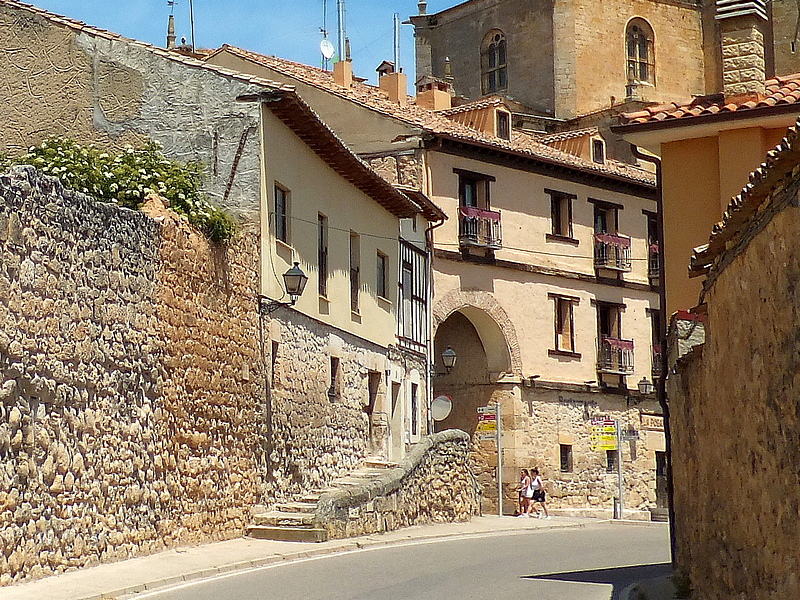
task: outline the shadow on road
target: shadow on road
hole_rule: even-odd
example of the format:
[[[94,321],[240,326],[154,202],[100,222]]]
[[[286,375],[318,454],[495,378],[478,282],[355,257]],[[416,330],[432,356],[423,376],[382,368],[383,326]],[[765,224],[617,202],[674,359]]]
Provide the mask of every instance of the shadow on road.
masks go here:
[[[631,584],[639,581],[671,575],[673,570],[668,562],[659,564],[654,564],[594,570],[524,576],[523,579],[531,579],[610,584],[614,586],[611,600],[618,600],[622,590]]]

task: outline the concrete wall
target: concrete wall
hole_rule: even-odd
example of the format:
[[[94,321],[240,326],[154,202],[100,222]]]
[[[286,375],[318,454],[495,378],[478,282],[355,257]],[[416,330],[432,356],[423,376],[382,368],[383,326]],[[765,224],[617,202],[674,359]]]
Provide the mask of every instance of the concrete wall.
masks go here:
[[[712,600],[744,596],[754,600],[796,597],[800,594],[797,511],[800,504],[797,433],[800,426],[796,402],[798,387],[797,282],[800,277],[800,251],[797,240],[798,208],[786,205],[797,196],[799,186],[795,176],[783,184],[761,209],[757,225],[750,221],[744,231],[750,242],[730,244],[737,257],[721,272],[707,295],[706,343],[679,362],[677,375],[671,378],[670,393],[674,456],[675,496],[680,568],[688,573],[696,596]]]

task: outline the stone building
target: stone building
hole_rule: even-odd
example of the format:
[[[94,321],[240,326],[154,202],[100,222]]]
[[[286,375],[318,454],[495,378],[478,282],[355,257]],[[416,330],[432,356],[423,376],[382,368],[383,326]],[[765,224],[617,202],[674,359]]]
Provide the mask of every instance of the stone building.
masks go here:
[[[443,215],[421,192],[393,187],[343,145],[289,86],[215,67],[195,58],[145,44],[11,0],[0,0],[0,39],[4,101],[0,107],[0,150],[12,154],[55,134],[113,149],[151,139],[161,143],[168,158],[202,163],[206,167],[205,194],[240,220],[240,233],[229,245],[216,247],[152,198],[144,214],[94,202],[24,168],[3,177],[0,210],[0,457],[0,584],[180,544],[241,535],[254,504],[270,504],[325,485],[374,453],[394,459],[421,436],[426,421],[427,257],[424,231]],[[292,306],[276,281],[295,261],[310,278],[306,293]]]
[[[687,329],[686,320],[677,323],[669,390],[672,420],[676,517],[679,569],[688,577],[695,596],[712,600],[736,597],[752,599],[793,598],[800,595],[797,509],[800,502],[797,466],[799,462],[797,438],[800,433],[796,401],[798,390],[797,282],[800,278],[800,249],[797,242],[800,184],[800,134],[796,124],[750,176],[750,182],[731,200],[720,223],[712,229],[707,247],[692,260],[692,271],[704,275],[695,325]]]
[[[657,251],[654,177],[650,173],[610,159],[570,154],[556,147],[572,140],[553,139],[548,146],[510,127],[511,108],[499,97],[451,108],[449,94],[433,87],[413,98],[406,97],[403,73],[383,74],[378,88],[356,81],[349,61],[336,62],[333,73],[224,45],[207,59],[212,64],[291,84],[341,138],[389,180],[421,190],[451,217],[434,231],[432,392],[452,397],[452,412],[436,429],[455,427],[472,433],[487,510],[497,510],[496,453],[492,442],[478,440],[478,407],[500,403],[504,436],[503,511],[513,513],[518,469],[538,465],[550,481],[553,505],[564,511],[585,510],[610,513],[616,492],[615,453],[592,443],[593,428],[607,419],[620,419],[626,428],[640,432],[637,441],[625,442],[623,454],[628,507],[649,518],[646,509],[663,504],[664,433],[655,395],[640,395],[637,383],[660,374],[660,349],[653,336],[658,327]],[[440,356],[449,345],[459,355],[455,367],[448,373]],[[577,146],[592,148],[595,130],[588,130]]]

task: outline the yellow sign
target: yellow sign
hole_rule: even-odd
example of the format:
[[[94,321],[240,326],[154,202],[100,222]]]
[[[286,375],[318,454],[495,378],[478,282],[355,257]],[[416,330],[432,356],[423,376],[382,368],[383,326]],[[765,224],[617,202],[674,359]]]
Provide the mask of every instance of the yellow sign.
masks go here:
[[[617,435],[615,422],[611,420],[597,420],[592,422],[590,438],[591,450],[596,451],[600,451],[617,450]]]

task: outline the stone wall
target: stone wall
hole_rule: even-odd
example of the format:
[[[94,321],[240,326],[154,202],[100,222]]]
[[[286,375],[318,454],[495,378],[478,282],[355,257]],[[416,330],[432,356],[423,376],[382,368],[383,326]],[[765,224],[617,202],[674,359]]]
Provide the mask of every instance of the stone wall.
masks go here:
[[[789,178],[748,223],[749,228],[729,244],[725,268],[712,272],[705,299],[708,311],[705,323],[705,342],[678,361],[676,374],[670,377],[671,417],[676,525],[679,567],[688,574],[696,596],[705,600],[795,598],[800,596],[800,552],[796,549],[800,530],[797,516],[800,509],[800,447],[797,442],[800,422],[796,401],[800,392],[800,344],[797,311],[800,300],[800,243],[796,234],[800,210],[788,203],[796,198],[800,184],[795,177]]]
[[[258,347],[256,299],[257,257],[255,240],[246,234],[226,249],[209,245],[203,237],[153,199],[146,208],[152,216],[95,202],[28,168],[14,168],[0,179],[0,457],[0,584],[8,583],[181,544],[240,535],[252,504],[262,501],[264,369]]]
[[[264,89],[204,68],[200,63],[110,34],[93,34],[91,28],[77,30],[49,20],[29,10],[0,6],[0,47],[15,50],[0,53],[0,80],[8,100],[0,105],[0,153],[18,154],[51,135],[66,135],[79,141],[117,149],[151,139],[161,143],[169,159],[202,162],[207,177],[204,188],[210,199],[246,221],[258,222],[259,196],[252,191],[260,189],[260,157],[258,105],[236,102],[236,97]]]
[[[326,528],[331,538],[347,537],[394,530],[402,527],[437,522],[467,521],[479,511],[479,488],[470,469],[470,436],[460,430],[448,430],[427,437],[408,454],[397,467],[381,478],[358,487],[322,494],[316,513],[316,521]]]

